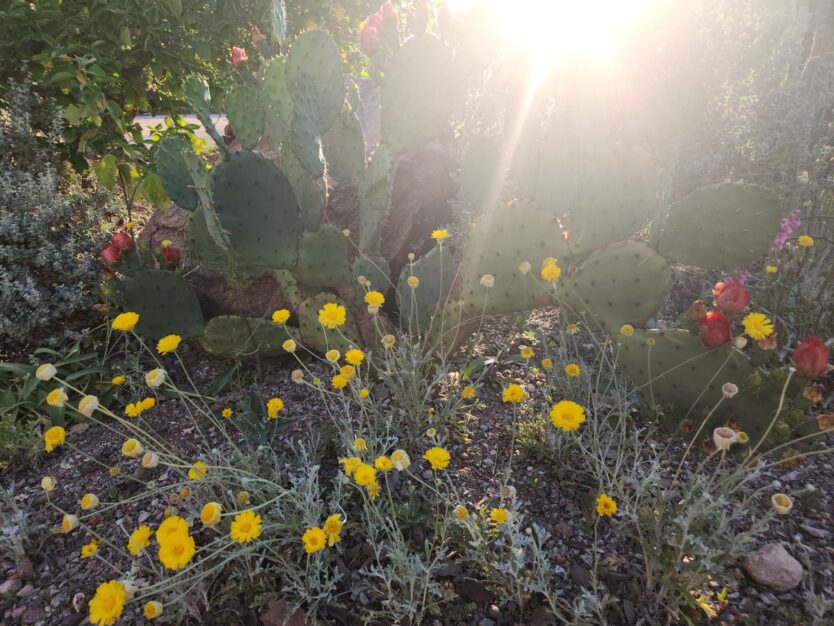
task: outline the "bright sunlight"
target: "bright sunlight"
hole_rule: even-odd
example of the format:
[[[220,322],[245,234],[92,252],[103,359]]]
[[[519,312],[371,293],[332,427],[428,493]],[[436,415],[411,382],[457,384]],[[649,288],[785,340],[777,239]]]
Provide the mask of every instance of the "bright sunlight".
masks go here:
[[[501,27],[510,41],[527,50],[530,55],[538,58],[543,64],[568,57],[584,57],[604,60],[614,57],[623,35],[645,10],[651,0],[598,0],[586,2],[577,2],[570,0],[489,0]]]

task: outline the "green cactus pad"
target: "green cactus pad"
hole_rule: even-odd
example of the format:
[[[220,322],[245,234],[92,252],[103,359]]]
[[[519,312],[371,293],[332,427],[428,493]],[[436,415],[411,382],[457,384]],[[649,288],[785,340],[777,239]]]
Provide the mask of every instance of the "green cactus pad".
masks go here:
[[[390,187],[393,174],[393,155],[383,146],[379,146],[371,156],[359,187],[360,205],[360,247],[366,254],[373,255],[379,254],[381,232],[390,210]]]
[[[642,326],[657,313],[665,301],[671,284],[671,270],[667,260],[642,243],[635,241],[623,241],[609,246],[590,255],[577,272],[557,283],[560,298],[581,316],[586,315],[594,319],[608,332],[615,332],[624,324]]]
[[[168,271],[150,269],[137,272],[129,279],[125,281],[125,309],[139,314],[140,318],[136,329],[138,334],[151,339],[157,339],[170,334],[176,334],[186,338],[199,335],[203,332],[204,321],[196,293],[187,281],[181,275]]]
[[[226,114],[237,138],[243,148],[248,149],[254,149],[264,132],[265,122],[264,106],[259,91],[253,86],[243,84],[234,86],[227,95],[225,103]]]
[[[722,385],[730,381],[740,389],[734,398],[724,399],[704,431],[704,438],[710,437],[714,427],[724,424],[731,417],[736,417],[754,445],[764,433],[778,406],[781,389],[780,377],[763,375],[751,365],[745,355],[729,345],[714,349],[705,348],[697,335],[684,330],[637,331],[630,337],[618,336],[618,364],[638,387],[640,394],[662,406],[666,412],[665,423],[671,429],[679,428],[683,418],[695,420],[696,428],[722,395]],[[774,435],[768,443],[772,445],[785,437]],[[654,344],[649,348],[648,339],[654,340]]]
[[[166,193],[177,205],[185,209],[193,211],[198,205],[199,199],[183,156],[183,151],[192,151],[189,141],[182,137],[165,137],[158,144],[157,155],[157,169]]]
[[[359,256],[354,261],[351,273],[352,282],[355,288],[358,299],[362,301],[366,292],[365,288],[358,283],[358,277],[363,276],[371,283],[371,288],[385,294],[391,286],[391,270],[387,261],[382,257],[377,257]]]
[[[365,140],[358,117],[345,105],[335,123],[322,138],[324,153],[326,158],[328,175],[340,183],[347,186],[358,186],[365,170]]]
[[[501,137],[476,136],[471,141],[465,153],[461,167],[461,184],[460,193],[462,198],[474,208],[477,213],[482,213],[491,210],[498,205],[501,195],[501,187],[505,178],[506,168],[502,162],[503,156],[503,142]]]
[[[233,247],[228,252],[219,247],[210,236],[206,222],[203,208],[198,208],[192,214],[189,219],[186,230],[188,252],[191,258],[200,265],[202,269],[231,278],[254,278],[272,269],[266,266],[257,266],[245,263],[236,257]]]
[[[583,256],[608,244],[627,239],[644,226],[655,208],[658,183],[655,166],[647,151],[616,145],[601,153],[586,158],[575,181],[565,181],[568,185],[575,184],[575,189],[560,189],[560,193],[549,190],[547,196],[537,196],[540,205],[544,208],[554,208],[557,214],[566,216],[567,242],[573,256]],[[547,198],[560,198],[569,197],[568,203],[556,203],[551,207],[545,204]],[[555,177],[551,174],[544,173],[551,180]]]
[[[286,78],[294,93],[298,93],[300,81],[306,81],[305,75],[311,77],[313,82],[313,96],[318,105],[318,123],[316,134],[323,134],[334,124],[345,101],[345,84],[343,63],[339,50],[332,37],[325,31],[318,29],[304,31],[291,46],[286,63]],[[304,104],[295,98],[296,105]]]
[[[307,74],[301,74],[296,79],[294,85],[295,91],[293,117],[290,133],[290,141],[293,152],[301,164],[313,178],[319,178],[324,175],[325,164],[319,127],[319,111],[312,77]]]
[[[537,283],[542,261],[548,256],[560,260],[567,255],[567,247],[559,224],[552,215],[540,209],[531,200],[516,200],[485,216],[472,229],[465,248],[462,269],[462,297],[465,302],[464,311],[467,316],[480,315],[486,302],[485,314],[501,314],[530,309],[553,301],[547,288]],[[492,274],[495,279],[494,286],[487,291],[480,283],[483,274]],[[519,264],[525,261],[531,264],[531,272],[525,276],[520,273]]]
[[[298,262],[292,272],[300,284],[317,288],[327,288],[345,284],[350,280],[347,247],[347,241],[340,229],[331,225],[325,225],[315,232],[305,232],[300,240]]]
[[[186,99],[193,111],[197,114],[208,118],[211,114],[211,97],[208,82],[202,77],[198,75],[189,75],[183,83],[183,91]]]
[[[424,332],[432,326],[432,318],[442,311],[453,281],[455,269],[451,254],[441,246],[436,246],[422,258],[406,266],[399,277],[397,292],[401,326],[417,331]],[[406,283],[412,274],[420,280],[418,287],[412,288]]]
[[[229,235],[230,242],[241,262],[258,267],[287,268],[295,264],[298,254],[298,243],[302,230],[301,215],[289,181],[273,162],[256,152],[240,151],[231,155],[230,159],[219,164],[214,170],[214,201],[220,222]]]
[[[289,179],[297,201],[301,210],[304,229],[308,231],[316,231],[320,228],[327,201],[327,185],[325,177],[313,178],[297,159],[289,144],[284,144],[281,150],[282,168]]]
[[[272,112],[289,125],[292,119],[293,107],[292,95],[286,75],[286,63],[284,58],[276,57],[267,62],[263,77],[263,87],[267,104],[272,108]]]
[[[738,183],[722,183],[697,190],[670,208],[657,241],[657,251],[678,263],[694,265],[715,270],[724,270],[749,265],[767,253],[777,232],[782,211],[778,197],[767,189],[757,185]]]
[[[451,54],[446,46],[438,39],[429,35],[421,35],[410,39],[395,53],[386,72],[382,95],[381,132],[383,140],[395,154],[415,150],[439,134],[447,123],[452,112],[454,103],[453,95],[456,91]]]
[[[281,290],[284,296],[290,303],[292,308],[297,310],[303,301],[316,293],[307,286],[299,283],[289,270],[274,270],[273,275]]]
[[[334,303],[345,307],[344,302],[334,295],[327,293],[320,293],[302,302],[298,312],[302,343],[306,348],[323,353],[332,348],[338,349],[343,355],[351,346],[359,345],[359,332],[355,321],[350,312],[347,311],[345,324],[338,328],[332,330],[324,328],[318,321],[318,312],[328,303]]]
[[[298,333],[294,329],[274,323],[270,320],[232,316],[219,316],[209,320],[200,341],[201,345],[208,353],[225,358],[240,359],[257,356],[266,357],[287,354],[281,345],[288,339],[298,340]]]

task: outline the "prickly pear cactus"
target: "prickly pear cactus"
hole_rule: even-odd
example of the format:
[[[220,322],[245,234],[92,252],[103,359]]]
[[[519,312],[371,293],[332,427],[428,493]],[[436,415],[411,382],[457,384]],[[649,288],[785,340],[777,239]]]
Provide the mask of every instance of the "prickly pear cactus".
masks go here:
[[[320,135],[328,131],[337,119],[345,100],[345,85],[342,58],[337,46],[331,36],[323,30],[313,29],[305,32],[299,36],[291,46],[286,62],[286,78],[288,83],[295,92],[301,91],[310,99],[308,103],[296,98],[296,106],[314,104],[317,111],[317,124],[315,128],[316,134]]]
[[[335,348],[343,354],[352,346],[360,345],[358,327],[350,311],[347,311],[345,324],[336,329],[327,329],[319,322],[318,314],[325,304],[333,303],[345,306],[344,301],[330,293],[321,293],[306,300],[299,306],[298,313],[302,343],[308,348],[323,353],[330,349]]]
[[[287,354],[281,345],[288,339],[299,340],[298,333],[284,325],[278,325],[269,320],[231,316],[219,316],[211,319],[206,325],[199,344],[211,354],[225,358],[242,359],[256,356],[265,357]]]
[[[782,212],[779,198],[772,191],[757,185],[738,183],[722,183],[697,190],[670,208],[657,238],[657,248],[659,252],[680,263],[715,269],[731,269],[753,263],[767,252],[778,228]]]
[[[157,155],[157,170],[166,193],[176,204],[188,210],[194,210],[198,205],[199,199],[182,152],[192,149],[184,137],[167,137],[158,142]]]
[[[635,384],[641,395],[670,410],[664,415],[665,424],[672,430],[679,428],[683,419],[692,419],[697,427],[722,395],[722,384],[729,382],[739,387],[737,396],[723,400],[704,432],[707,437],[713,427],[726,423],[729,418],[735,417],[754,444],[763,435],[778,406],[784,377],[782,369],[768,374],[751,365],[746,355],[728,344],[720,348],[706,349],[698,336],[685,330],[635,331],[631,337],[618,336],[618,364]],[[791,429],[775,429],[767,444],[777,444]],[[693,407],[688,413],[677,407]]]
[[[458,89],[452,69],[453,61],[449,50],[440,40],[430,35],[421,35],[410,39],[395,53],[386,72],[382,95],[381,132],[383,140],[395,154],[417,149],[440,133],[450,118]]]
[[[366,286],[370,285],[370,288],[385,293],[391,285],[391,270],[387,261],[382,257],[377,257],[359,256],[354,261],[351,272],[352,281],[355,287],[356,296],[358,301],[362,301],[366,292]],[[365,286],[359,283],[360,276],[365,278]]]
[[[403,270],[398,281],[397,294],[401,325],[414,331],[427,331],[432,323],[432,318],[442,311],[454,278],[455,268],[450,254],[441,246],[437,246],[420,259],[409,263]],[[413,276],[420,281],[416,287],[409,286],[408,279]]]
[[[177,334],[183,337],[191,337],[201,335],[204,325],[204,320],[196,293],[186,280],[178,274],[168,271],[149,269],[138,272],[125,282],[124,289],[125,308],[141,315],[136,331],[143,336],[155,339],[171,334]]]
[[[393,173],[393,154],[383,146],[379,146],[373,153],[370,158],[359,187],[360,201],[360,248],[368,255],[379,255],[381,233],[390,208],[390,190]]]
[[[315,232],[305,232],[300,241],[298,263],[291,271],[300,284],[316,288],[328,288],[346,284],[350,279],[349,273],[350,267],[348,259],[347,242],[341,230],[331,225],[325,225]]]
[[[230,242],[241,261],[258,267],[288,268],[294,265],[298,257],[298,244],[302,231],[301,214],[289,181],[282,171],[270,160],[256,152],[241,151],[232,154],[229,160],[221,162],[213,171],[214,187],[214,202],[222,227],[228,231]]]
[[[625,323],[641,327],[657,313],[667,298],[671,283],[671,269],[666,259],[644,244],[636,241],[621,241],[593,253],[586,259],[578,270],[557,284],[560,300],[572,308],[580,316],[593,319],[607,332],[614,333]]]
[[[347,186],[357,186],[361,181],[365,168],[365,140],[359,119],[346,103],[334,124],[322,138],[324,153],[326,158],[328,175],[340,183]]]
[[[538,277],[542,261],[549,256],[561,261],[568,251],[559,223],[529,199],[515,201],[485,216],[470,231],[463,258],[461,296],[465,302],[466,315],[501,314],[531,309],[552,302],[548,289]],[[488,289],[480,283],[485,273],[494,276],[494,286]],[[531,265],[530,273],[523,274],[519,267],[523,261]]]
[[[227,117],[233,128],[235,135],[243,148],[251,150],[255,148],[264,132],[265,122],[265,113],[260,90],[250,85],[243,84],[234,86],[227,95],[225,105]]]

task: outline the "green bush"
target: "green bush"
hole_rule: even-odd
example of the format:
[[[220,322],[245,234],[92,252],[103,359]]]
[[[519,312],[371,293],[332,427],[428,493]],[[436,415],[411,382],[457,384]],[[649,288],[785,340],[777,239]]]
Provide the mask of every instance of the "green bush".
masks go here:
[[[93,188],[82,190],[73,178],[62,179],[54,163],[54,146],[61,141],[61,123],[59,110],[53,107],[49,134],[36,134],[31,127],[32,120],[46,115],[51,105],[37,101],[27,88],[12,84],[10,104],[0,115],[0,345],[10,349],[48,337],[60,341],[58,327],[91,306],[99,273],[95,260],[98,245],[94,210],[108,207],[110,200]]]

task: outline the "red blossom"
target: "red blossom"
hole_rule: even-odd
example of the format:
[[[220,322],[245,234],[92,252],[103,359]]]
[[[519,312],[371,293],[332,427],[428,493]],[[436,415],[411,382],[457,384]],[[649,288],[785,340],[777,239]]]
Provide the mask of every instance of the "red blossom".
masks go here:
[[[750,293],[740,282],[734,279],[731,279],[724,282],[719,282],[715,285],[713,294],[715,306],[717,309],[726,315],[731,316],[739,313],[746,308],[750,300]]]
[[[809,378],[815,378],[826,373],[829,367],[829,348],[816,336],[812,336],[801,341],[795,350],[791,358],[793,364],[799,373]]]
[[[181,251],[179,248],[172,246],[168,246],[161,249],[161,254],[164,264],[168,268],[173,268],[178,265],[181,257]]]
[[[247,61],[247,55],[245,49],[236,46],[231,48],[231,62],[233,67],[237,68],[241,64]]]
[[[707,313],[705,317],[698,321],[701,339],[705,346],[710,347],[718,347],[725,344],[731,340],[731,328],[729,320],[722,313],[715,311]]]
[[[134,242],[131,236],[125,231],[119,231],[112,236],[111,240],[111,244],[117,248],[121,252],[127,251],[133,249],[134,245]]]
[[[106,265],[113,265],[120,262],[122,253],[118,246],[111,242],[103,247],[100,253],[101,258]]]

